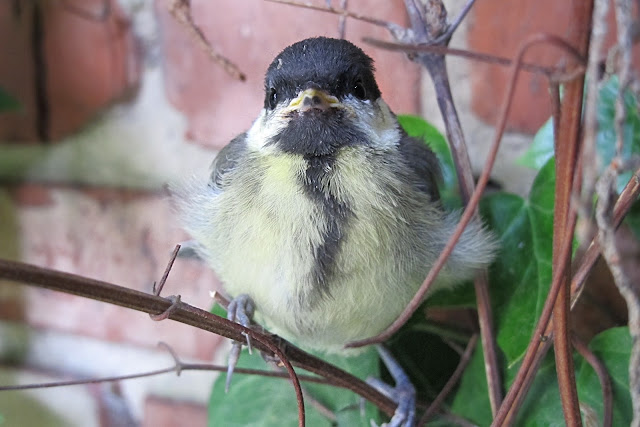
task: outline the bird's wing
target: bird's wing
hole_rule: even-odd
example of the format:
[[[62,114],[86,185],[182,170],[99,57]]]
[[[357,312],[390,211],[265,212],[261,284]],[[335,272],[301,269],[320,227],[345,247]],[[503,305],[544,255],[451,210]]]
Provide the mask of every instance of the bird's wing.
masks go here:
[[[243,133],[235,138],[219,152],[213,161],[211,168],[211,173],[209,185],[212,189],[219,191],[224,190],[226,181],[225,177],[235,168],[240,158],[244,156],[247,150],[246,137],[246,133]]]
[[[434,201],[440,199],[438,184],[441,180],[441,171],[438,159],[432,150],[421,140],[404,135],[399,143],[400,153],[406,163],[412,170],[416,177],[416,184],[420,190],[426,192]]]

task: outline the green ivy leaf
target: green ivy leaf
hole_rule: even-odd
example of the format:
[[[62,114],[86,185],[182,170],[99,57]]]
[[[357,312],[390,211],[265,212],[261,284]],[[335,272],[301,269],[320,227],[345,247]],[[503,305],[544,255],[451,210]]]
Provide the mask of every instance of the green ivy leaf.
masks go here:
[[[607,330],[595,337],[590,344],[591,351],[604,363],[611,378],[613,387],[613,425],[630,425],[632,418],[632,408],[628,380],[628,366],[632,343],[626,326]],[[525,400],[519,412],[514,425],[531,427],[538,426],[564,426],[563,410],[560,397],[553,354],[551,351],[542,362]],[[492,418],[489,404],[483,357],[481,348],[477,348],[462,378],[451,408],[453,412],[479,425],[490,425]],[[603,415],[602,391],[598,378],[589,364],[581,357],[576,354],[573,359],[576,370],[576,383],[580,402],[583,407],[588,407],[595,411],[601,423]],[[505,384],[512,384],[521,363],[517,363],[505,372]]]
[[[625,219],[625,222],[629,227],[637,239],[640,239],[640,201],[637,200],[632,206],[631,209]]]
[[[13,97],[6,92],[0,87],[0,112],[7,111],[12,111],[20,109],[20,103]]]
[[[215,302],[210,310],[211,313],[220,317],[227,318],[227,313],[225,309],[219,304]]]
[[[619,82],[617,77],[613,77],[605,84],[600,91],[600,99],[597,106],[597,110],[598,124],[599,128],[596,137],[596,148],[598,153],[601,158],[601,170],[608,166],[615,154],[616,146],[615,117],[615,105],[619,87]],[[640,154],[640,118],[635,98],[632,92],[628,90],[624,94],[624,101],[627,114],[623,129],[623,141],[622,158],[630,158],[632,154]],[[631,177],[632,172],[630,171],[620,175],[617,187],[619,194]]]
[[[209,426],[252,426],[257,427],[280,426],[298,426],[297,407],[295,393],[291,383],[287,380],[240,374],[236,373],[233,377],[229,393],[224,392],[226,375],[220,375],[214,384],[209,405]],[[374,406],[367,403],[364,415],[360,411],[360,398],[351,391],[331,386],[308,383],[302,383],[304,389],[317,401],[335,413],[337,420],[337,426],[357,426],[368,427],[371,419],[380,423],[379,413]],[[322,358],[328,362],[338,366],[350,373],[364,379],[369,376],[379,376],[379,361],[377,353],[374,348],[368,348],[364,353],[353,357],[345,357],[333,355]],[[305,405],[307,426],[335,426],[332,421],[321,414],[307,399]],[[269,370],[268,366],[258,354],[251,356],[243,352],[238,367]],[[307,373],[302,370],[297,370],[298,374]]]
[[[439,187],[443,204],[449,209],[461,207],[456,172],[451,153],[445,137],[432,125],[420,117],[412,115],[398,115],[398,121],[401,126],[409,136],[423,140],[431,149],[436,155],[441,165],[443,181],[442,185]]]
[[[555,182],[554,162],[549,160],[536,177],[527,200],[515,195],[504,193],[497,193],[487,197],[481,202],[481,211],[487,223],[501,240],[501,250],[490,270],[491,293],[496,317],[497,341],[504,352],[509,366],[518,361],[522,356],[531,337],[548,292],[551,276],[552,241],[553,225],[553,198]]]
[[[615,154],[616,144],[615,119],[615,105],[619,87],[618,77],[614,76],[602,85],[599,94],[599,101],[597,107],[597,114],[598,130],[596,136],[596,150],[601,159],[600,172],[610,163]],[[519,164],[539,170],[553,155],[554,150],[553,143],[553,135],[552,122],[550,118],[539,130],[535,136],[533,142],[525,154],[518,160]],[[625,91],[624,100],[627,114],[623,129],[623,157],[628,158],[633,154],[640,154],[640,116],[635,98],[631,91]],[[620,175],[618,182],[618,193],[622,190],[631,177],[632,171]]]
[[[608,329],[596,336],[591,342],[589,346],[594,353],[605,365],[612,381],[614,402],[613,409],[613,425],[630,425],[632,418],[632,409],[628,381],[628,367],[632,342],[627,327]],[[553,355],[551,352],[545,359],[538,372],[531,389],[518,417],[515,425],[532,426],[564,426],[563,413],[559,392]],[[594,371],[588,363],[576,353],[574,357],[574,364],[576,371],[576,383],[581,406],[590,408],[597,414],[599,423],[603,418],[603,412],[602,391],[600,383]],[[510,377],[515,376],[515,370],[512,370]]]
[[[630,425],[633,417],[633,413],[629,387],[629,364],[632,342],[629,332],[628,327],[620,327],[607,330],[594,337],[589,346],[593,353],[604,363],[611,378],[613,397],[613,425]],[[576,365],[576,376],[580,401],[587,404],[597,412],[601,422],[603,414],[602,390],[598,379],[593,368],[583,359],[580,365]]]
[[[551,117],[543,124],[534,137],[533,141],[526,152],[521,157],[516,160],[516,163],[529,168],[537,170],[541,169],[544,165],[554,154],[553,139],[553,125]]]

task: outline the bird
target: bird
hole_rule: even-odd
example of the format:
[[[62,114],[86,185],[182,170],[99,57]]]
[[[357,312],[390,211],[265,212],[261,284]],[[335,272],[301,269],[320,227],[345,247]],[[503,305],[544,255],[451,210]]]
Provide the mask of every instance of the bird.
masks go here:
[[[347,40],[315,36],[295,43],[282,50],[269,65],[264,80],[264,105],[250,128],[233,139],[215,157],[208,180],[192,180],[175,193],[176,204],[183,226],[195,241],[193,250],[215,270],[227,292],[254,307],[256,318],[271,330],[305,348],[330,352],[343,352],[346,343],[374,336],[389,326],[400,314],[417,291],[456,227],[461,214],[444,210],[439,197],[440,166],[436,156],[424,141],[408,136],[385,101],[375,79],[373,60],[361,49]],[[497,250],[496,239],[478,218],[469,223],[431,289],[449,288],[468,279],[491,263]]]

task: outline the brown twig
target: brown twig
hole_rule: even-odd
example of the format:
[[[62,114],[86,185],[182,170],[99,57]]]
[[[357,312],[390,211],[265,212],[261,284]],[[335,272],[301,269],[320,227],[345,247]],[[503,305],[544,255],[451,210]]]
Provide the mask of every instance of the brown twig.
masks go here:
[[[466,143],[451,91],[444,55],[419,53],[410,58],[425,67],[431,77],[436,94],[437,102],[444,121],[446,133],[457,174],[462,202],[466,206],[465,214],[469,213],[468,222],[472,216],[477,216],[477,208],[480,196],[478,192],[475,201],[470,201],[475,185]],[[414,0],[405,0],[405,5],[411,25],[410,31],[392,33],[397,40],[419,44],[435,44],[448,45],[453,32],[447,21],[447,11],[442,0],[429,0],[419,3]],[[502,390],[501,377],[498,365],[495,334],[493,328],[491,303],[489,294],[487,272],[483,271],[475,276],[474,285],[482,344],[485,356],[484,360],[491,408],[494,415],[502,398]],[[464,228],[457,228],[457,235],[450,238],[454,243],[458,240]],[[416,306],[411,308],[411,302],[404,313],[417,310],[416,296],[412,301]],[[429,285],[427,278],[421,287],[424,296]],[[470,0],[461,15],[466,14],[474,1]],[[452,250],[439,259],[442,263],[446,261]],[[437,275],[437,271],[430,280],[433,281]],[[489,169],[486,178],[488,182]]]
[[[601,386],[603,398],[603,427],[611,427],[613,419],[613,400],[611,379],[607,371],[606,367],[584,343],[574,334],[572,334],[572,343],[574,347],[591,366],[597,375]]]
[[[159,345],[167,349],[171,354],[175,362],[174,366],[141,373],[95,378],[52,382],[5,386],[0,386],[0,391],[10,391],[61,387],[88,384],[119,381],[147,377],[174,372],[178,376],[184,371],[212,371],[225,372],[228,368],[225,366],[209,364],[183,363],[177,356],[166,344],[161,342]],[[288,373],[277,371],[271,371],[256,369],[240,368],[236,368],[233,373],[285,379],[289,378]],[[323,378],[307,375],[299,375],[300,381],[322,384],[330,384],[330,382]]]
[[[617,179],[617,162],[613,162],[605,171],[595,185],[598,198],[596,209],[596,220],[599,230],[599,242],[603,256],[608,265],[619,291],[627,303],[629,332],[632,338],[632,346],[629,367],[629,377],[631,397],[634,413],[632,425],[640,425],[640,366],[640,293],[636,284],[632,283],[620,263],[620,256],[615,239],[615,230],[613,216],[613,207],[612,199],[615,194],[615,186]],[[621,133],[618,137],[622,137]]]
[[[155,282],[154,282],[152,291],[155,296],[160,296],[163,288],[168,278],[170,272],[177,257],[181,247],[178,243],[175,248],[170,257],[170,259],[167,265],[159,283],[158,283],[157,288]]]
[[[633,418],[632,425],[636,426],[640,425],[640,289],[629,278],[620,262],[620,254],[617,247],[615,237],[615,229],[613,221],[613,199],[616,193],[616,184],[619,172],[623,167],[622,149],[625,137],[624,124],[627,112],[624,100],[624,94],[631,81],[632,15],[632,6],[630,0],[615,0],[615,12],[617,27],[617,48],[619,59],[618,73],[619,77],[619,85],[616,103],[616,112],[614,124],[616,135],[616,155],[608,167],[596,183],[596,191],[598,198],[596,209],[596,220],[599,230],[599,238],[603,256],[608,265],[619,291],[625,300],[629,318],[628,322],[629,332],[632,338],[632,345],[629,366],[629,385],[633,407]]]
[[[252,330],[206,311],[181,302],[168,318],[238,341],[246,340],[246,334],[252,338],[254,346],[260,350],[273,354],[278,348],[283,348],[286,354],[280,353],[277,357],[285,357],[299,367],[326,378],[331,384],[351,390],[368,400],[390,416],[394,413],[396,405],[389,399],[358,378],[301,350],[293,345],[275,336],[262,334],[258,331]],[[20,283],[84,297],[147,313],[156,314],[166,311],[172,304],[170,300],[97,280],[22,263],[0,259],[0,278]]]
[[[264,1],[275,3],[282,4],[324,12],[338,15],[369,23],[378,26],[383,27],[391,31],[392,29],[400,28],[397,24],[392,23],[379,19],[371,17],[344,9],[329,7],[325,7],[303,2],[291,0],[266,0]]]
[[[572,292],[571,308],[573,308],[577,302],[582,292],[584,284],[591,270],[600,256],[600,249],[599,238],[597,235],[591,242],[581,261],[579,266],[573,277],[571,286]],[[615,204],[613,211],[612,226],[616,229],[618,228],[636,200],[640,195],[640,168],[634,174],[626,185]]]
[[[437,412],[444,401],[457,384],[471,359],[472,354],[476,347],[478,335],[474,334],[469,341],[465,349],[455,370],[443,388],[427,409],[419,421],[418,425],[425,425],[433,415]]]
[[[241,81],[246,81],[246,76],[239,68],[239,67],[213,48],[202,31],[195,23],[192,19],[189,0],[171,0],[168,9],[172,16],[187,29],[190,35],[197,43],[209,56],[212,60],[218,64],[232,77]]]
[[[407,53],[427,53],[462,57],[468,59],[507,67],[513,65],[511,59],[490,54],[483,53],[437,45],[422,45],[385,41],[380,40],[368,37],[364,37],[362,41],[376,47],[392,51],[397,51]],[[521,63],[521,70],[550,76],[558,74],[561,70],[559,67],[548,67],[526,62]]]
[[[553,310],[554,350],[558,383],[565,422],[569,426],[581,426],[582,422],[573,361],[573,350],[569,333],[570,317],[570,290],[571,272],[569,267],[571,263],[571,252],[563,250],[573,241],[573,234],[577,218],[577,214],[571,203],[573,193],[579,191],[581,181],[577,179],[578,162],[580,153],[584,76],[582,75],[565,84],[564,93],[558,114],[557,132],[554,136],[556,182],[554,197],[553,250],[552,268],[563,272]],[[593,5],[593,0],[573,4],[573,27],[570,33],[570,41],[581,55],[586,55],[588,51]],[[559,100],[559,88],[556,89],[555,106]],[[575,63],[575,58],[570,58],[570,63]],[[569,239],[568,243],[561,239]]]

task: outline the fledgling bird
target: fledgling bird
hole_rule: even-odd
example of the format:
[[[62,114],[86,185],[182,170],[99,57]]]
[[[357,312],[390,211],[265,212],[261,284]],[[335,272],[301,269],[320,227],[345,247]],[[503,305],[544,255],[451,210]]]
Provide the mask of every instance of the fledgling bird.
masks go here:
[[[374,336],[392,323],[414,295],[455,228],[460,214],[444,212],[438,198],[439,165],[435,154],[421,141],[407,136],[383,98],[374,77],[373,61],[359,48],[345,40],[318,37],[301,41],[283,49],[266,71],[264,107],[250,129],[233,139],[215,158],[209,183],[191,183],[176,199],[185,228],[197,242],[196,252],[212,266],[232,296],[246,295],[255,303],[256,314],[271,330],[307,348],[338,351],[348,342]],[[478,220],[470,223],[437,279],[435,288],[450,286],[472,277],[475,271],[491,263],[497,242]]]

